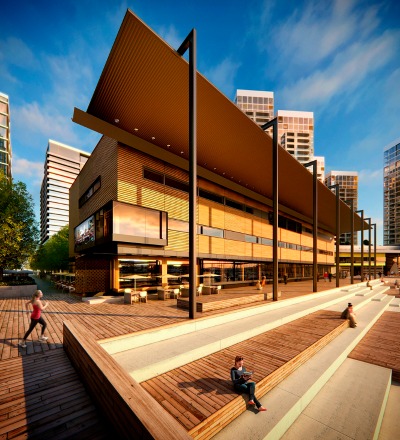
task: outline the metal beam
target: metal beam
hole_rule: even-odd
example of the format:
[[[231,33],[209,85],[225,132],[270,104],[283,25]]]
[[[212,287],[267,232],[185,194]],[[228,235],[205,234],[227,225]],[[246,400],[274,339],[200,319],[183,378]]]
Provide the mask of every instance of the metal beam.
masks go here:
[[[261,127],[264,131],[271,127],[273,128],[273,155],[272,160],[273,198],[273,302],[278,300],[278,226],[278,213],[279,193],[279,189],[278,185],[279,181],[278,158],[278,127],[277,118],[274,118]]]
[[[196,309],[197,277],[196,271],[197,267],[197,245],[196,241],[197,235],[197,113],[197,91],[196,74],[197,70],[196,63],[197,56],[196,49],[196,30],[192,29],[177,51],[181,57],[189,48],[189,318],[194,320]]]
[[[318,291],[317,285],[318,265],[318,205],[318,200],[317,193],[318,189],[317,170],[317,159],[312,161],[304,164],[303,163],[304,167],[313,166],[313,293]]]
[[[345,203],[350,204],[351,214],[351,219],[350,224],[351,222],[351,261],[350,259],[351,264],[350,268],[351,284],[354,284],[354,201],[353,199],[349,199],[344,201]]]
[[[327,187],[330,189],[335,189],[336,199],[336,233],[335,231],[336,239],[336,248],[335,252],[336,252],[335,258],[336,270],[336,287],[339,287],[340,269],[340,252],[339,248],[340,242],[340,184],[335,184]]]
[[[362,223],[361,232],[361,264],[360,268],[361,272],[361,281],[365,280],[364,279],[364,242],[363,244],[364,238],[364,210],[358,210],[354,212],[357,213],[361,213],[361,225]]]

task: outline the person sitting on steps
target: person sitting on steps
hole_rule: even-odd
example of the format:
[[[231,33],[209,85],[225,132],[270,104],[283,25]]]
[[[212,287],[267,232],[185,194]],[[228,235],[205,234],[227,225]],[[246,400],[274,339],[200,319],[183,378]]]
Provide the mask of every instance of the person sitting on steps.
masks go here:
[[[346,309],[342,312],[341,317],[343,319],[349,319],[350,323],[350,327],[353,328],[357,327],[357,323],[356,316],[355,312],[354,312],[352,303],[348,303],[348,305]]]
[[[235,356],[235,365],[231,369],[231,379],[233,383],[235,391],[239,393],[245,393],[249,395],[248,405],[255,405],[260,412],[267,411],[267,409],[259,402],[255,396],[255,389],[256,385],[255,382],[250,380],[250,377],[252,373],[248,373],[244,365],[244,356]]]

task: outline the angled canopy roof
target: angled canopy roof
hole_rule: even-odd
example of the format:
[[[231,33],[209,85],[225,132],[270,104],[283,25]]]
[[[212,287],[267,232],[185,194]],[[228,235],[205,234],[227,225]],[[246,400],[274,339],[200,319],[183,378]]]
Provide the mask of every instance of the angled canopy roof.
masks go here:
[[[176,163],[187,169],[188,150],[189,76],[188,62],[129,10],[125,16],[86,113],[75,108],[73,121],[135,147],[140,143],[143,150],[160,157],[176,158]],[[197,153],[198,173],[237,188],[245,193],[249,193],[270,203],[273,194],[272,181],[272,139],[203,76],[197,72]],[[312,223],[312,174],[287,152],[279,147],[279,208]],[[335,195],[322,183],[318,182],[318,219],[320,227],[335,234]],[[341,201],[341,232],[350,231],[350,208]],[[355,230],[361,229],[361,219],[355,214]]]

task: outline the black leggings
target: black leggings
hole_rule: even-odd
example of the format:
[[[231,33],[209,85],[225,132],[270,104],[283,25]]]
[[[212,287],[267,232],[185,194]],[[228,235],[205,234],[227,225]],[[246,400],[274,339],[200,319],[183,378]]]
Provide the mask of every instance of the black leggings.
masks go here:
[[[40,325],[41,324],[42,327],[41,332],[41,336],[43,336],[45,330],[47,326],[47,325],[45,321],[41,316],[39,319],[31,319],[30,325],[28,330],[25,334],[23,338],[25,341],[27,338],[39,322]]]

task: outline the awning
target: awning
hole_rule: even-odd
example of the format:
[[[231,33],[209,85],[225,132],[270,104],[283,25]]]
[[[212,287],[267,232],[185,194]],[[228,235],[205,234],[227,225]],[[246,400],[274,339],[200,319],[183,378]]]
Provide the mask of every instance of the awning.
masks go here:
[[[86,112],[75,108],[73,121],[181,167],[188,170],[188,62],[128,9]],[[270,205],[273,193],[272,182],[272,139],[202,75],[197,72],[197,155],[199,176],[213,180]],[[280,210],[312,224],[312,174],[285,150],[279,147],[279,196]],[[319,228],[335,234],[335,195],[322,183],[318,181],[318,216]],[[350,232],[350,208],[341,201],[340,232]],[[361,218],[355,214],[354,230],[361,230]],[[368,224],[364,221],[364,229],[368,229]]]

